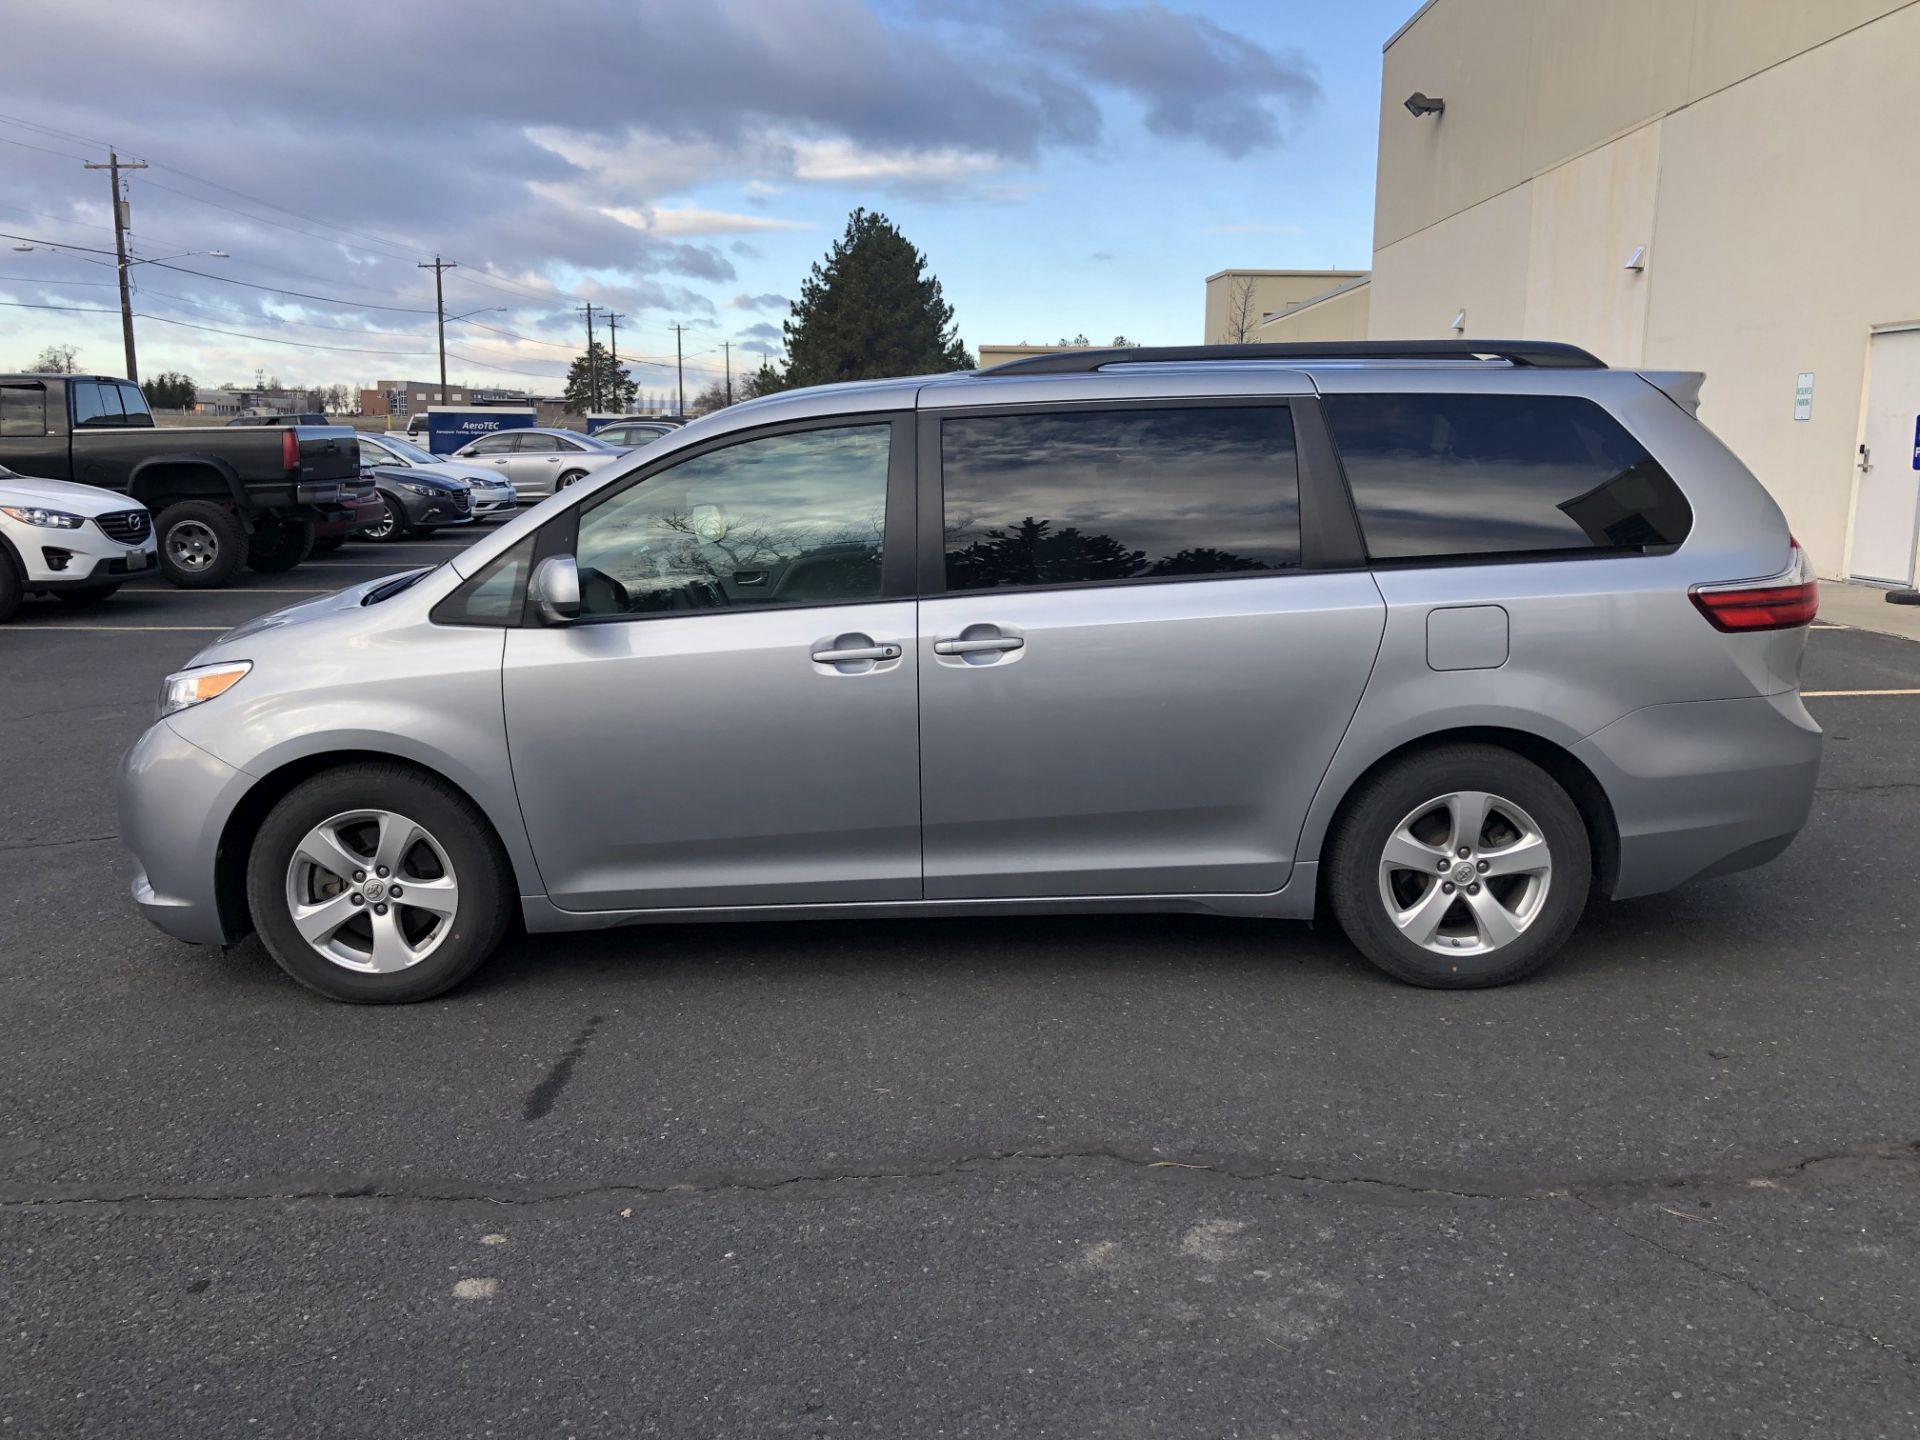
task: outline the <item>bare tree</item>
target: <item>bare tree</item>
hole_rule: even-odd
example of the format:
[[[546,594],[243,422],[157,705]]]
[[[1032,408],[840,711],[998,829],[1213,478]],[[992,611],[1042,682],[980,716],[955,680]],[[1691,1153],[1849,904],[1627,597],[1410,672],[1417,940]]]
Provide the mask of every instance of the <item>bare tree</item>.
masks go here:
[[[1251,276],[1237,276],[1230,283],[1226,322],[1226,342],[1233,344],[1248,343],[1259,321],[1258,311],[1254,303],[1255,279]]]
[[[27,368],[31,373],[70,374],[78,373],[76,348],[71,345],[47,345]]]

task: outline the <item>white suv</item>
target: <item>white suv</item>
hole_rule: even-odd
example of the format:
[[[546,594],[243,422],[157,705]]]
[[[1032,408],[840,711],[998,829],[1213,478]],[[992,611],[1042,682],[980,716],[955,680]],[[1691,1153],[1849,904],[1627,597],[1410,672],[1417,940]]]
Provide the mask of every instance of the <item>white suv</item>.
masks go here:
[[[97,602],[112,594],[126,578],[154,569],[158,563],[151,514],[123,494],[91,486],[22,476],[0,465],[0,622],[11,618],[24,595],[43,591],[80,606]]]

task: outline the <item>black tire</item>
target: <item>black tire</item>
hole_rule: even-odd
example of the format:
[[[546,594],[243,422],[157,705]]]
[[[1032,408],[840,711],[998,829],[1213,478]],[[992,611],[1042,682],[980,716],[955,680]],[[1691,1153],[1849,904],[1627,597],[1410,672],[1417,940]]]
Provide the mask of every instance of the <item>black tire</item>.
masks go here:
[[[311,519],[269,515],[257,523],[250,541],[247,565],[258,573],[275,574],[290,571],[311,556],[315,545],[314,525]]]
[[[11,555],[4,546],[0,546],[0,623],[7,621],[16,613],[22,601],[23,589],[19,572]]]
[[[331,553],[340,549],[347,543],[347,536],[332,536],[315,540],[313,554],[320,554]]]
[[[1328,894],[1340,926],[1363,955],[1388,974],[1417,987],[1456,989],[1493,987],[1519,980],[1541,968],[1560,950],[1577,924],[1589,896],[1592,864],[1589,838],[1577,807],[1557,782],[1532,761],[1495,745],[1460,743],[1415,753],[1370,776],[1344,809],[1328,849]],[[1485,882],[1488,901],[1496,888],[1528,905],[1530,918],[1514,939],[1482,953],[1438,953],[1402,935],[1387,907],[1382,864],[1389,840],[1404,821],[1437,798],[1471,792],[1492,795],[1524,812],[1539,829],[1552,863],[1538,901],[1529,901],[1525,881],[1513,876]],[[1454,901],[1439,900],[1454,930],[1473,930],[1473,906],[1484,904],[1459,893]],[[1486,834],[1492,855],[1510,827],[1496,809]],[[1390,878],[1396,887],[1422,886],[1410,868]],[[1431,891],[1415,887],[1400,903],[1410,909]],[[1415,837],[1436,844],[1435,861],[1448,852],[1445,840],[1428,840],[1416,829]],[[1421,823],[1436,824],[1457,811],[1436,810]],[[1466,859],[1450,855],[1449,862],[1479,865],[1479,848]],[[1435,874],[1423,885],[1445,887],[1452,879]],[[1480,881],[1472,880],[1474,897],[1483,894]]]
[[[565,489],[577,483],[586,477],[587,471],[573,470],[560,475],[556,482],[556,489]]]
[[[77,609],[86,609],[98,605],[116,593],[122,587],[119,581],[76,589],[66,589],[53,592],[58,600]]]
[[[223,504],[206,500],[182,500],[168,505],[160,512],[156,523],[159,567],[163,576],[176,587],[192,589],[219,588],[229,584],[246,564],[250,541],[237,515]],[[176,540],[180,541],[184,555],[176,554]]]
[[[338,1001],[367,1004],[417,1002],[442,993],[465,979],[495,952],[508,930],[515,890],[511,869],[484,815],[461,793],[443,781],[397,763],[363,763],[327,771],[300,784],[272,809],[256,837],[248,860],[247,893],[253,920],[267,950],[284,970],[303,985]],[[295,852],[310,831],[331,818],[362,809],[390,811],[422,826],[443,851],[458,888],[457,908],[428,954],[408,967],[383,973],[360,972],[326,958],[303,938],[293,921],[287,889]],[[371,924],[370,905],[357,906],[342,941],[349,948],[360,943],[359,928]],[[394,907],[396,923],[405,907],[404,898]]]
[[[377,521],[362,532],[366,539],[376,543],[393,543],[409,537],[411,530],[403,509],[384,493],[380,498],[386,512],[382,521]]]

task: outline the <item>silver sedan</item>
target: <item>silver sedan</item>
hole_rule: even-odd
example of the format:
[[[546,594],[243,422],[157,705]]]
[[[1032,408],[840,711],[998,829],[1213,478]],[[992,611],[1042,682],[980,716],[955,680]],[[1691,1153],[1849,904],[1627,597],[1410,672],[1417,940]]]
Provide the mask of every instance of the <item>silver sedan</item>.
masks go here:
[[[562,429],[524,428],[491,433],[477,438],[453,453],[451,459],[469,465],[490,469],[510,480],[521,499],[541,499],[569,486],[620,457],[626,452],[586,434]]]

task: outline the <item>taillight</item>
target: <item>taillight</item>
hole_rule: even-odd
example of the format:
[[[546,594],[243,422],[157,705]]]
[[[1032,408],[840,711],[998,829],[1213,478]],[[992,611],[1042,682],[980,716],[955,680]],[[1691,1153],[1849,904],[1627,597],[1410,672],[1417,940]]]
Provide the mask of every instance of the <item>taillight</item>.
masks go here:
[[[284,428],[282,432],[282,451],[283,467],[290,471],[297,470],[299,463],[299,447],[296,435],[291,428]]]
[[[1818,611],[1818,585],[1812,567],[1796,541],[1791,541],[1790,564],[1781,575],[1762,581],[1741,581],[1692,586],[1690,597],[1712,626],[1724,632],[1752,632],[1794,628],[1812,623]]]

